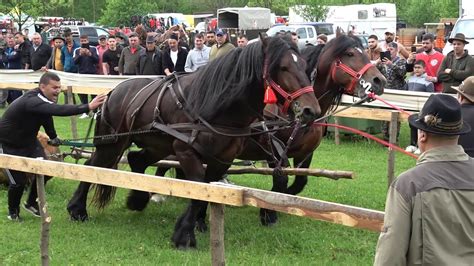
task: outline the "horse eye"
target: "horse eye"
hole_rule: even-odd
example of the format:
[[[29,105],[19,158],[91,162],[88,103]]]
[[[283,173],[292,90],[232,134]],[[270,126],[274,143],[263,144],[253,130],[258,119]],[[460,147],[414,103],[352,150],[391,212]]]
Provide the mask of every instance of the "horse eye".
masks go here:
[[[284,66],[282,66],[281,69],[281,71],[288,71],[288,67]]]
[[[353,52],[347,52],[346,55],[351,57],[355,55],[354,54]]]

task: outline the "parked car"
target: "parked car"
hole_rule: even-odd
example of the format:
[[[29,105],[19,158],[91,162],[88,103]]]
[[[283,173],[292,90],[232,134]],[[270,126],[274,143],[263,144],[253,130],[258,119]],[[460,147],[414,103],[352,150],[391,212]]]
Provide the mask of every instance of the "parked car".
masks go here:
[[[71,29],[72,35],[74,40],[78,43],[79,43],[79,39],[81,35],[86,35],[89,37],[89,41],[90,45],[97,46],[98,44],[98,37],[102,35],[110,36],[110,32],[105,29],[97,26],[84,26],[68,25],[66,26],[61,26],[58,28],[51,28],[48,32],[48,38],[50,41],[58,34],[63,34],[63,33],[66,27],[67,28]]]
[[[273,36],[280,32],[296,32],[299,38],[298,44],[298,48],[302,49],[308,44],[317,45],[317,36],[320,34],[324,34],[328,36],[328,40],[334,38],[334,31],[332,23],[318,22],[310,22],[306,23],[289,24],[287,25],[283,24],[279,24],[275,25],[269,29],[266,33],[269,36]],[[255,39],[250,41],[253,42],[259,39]]]
[[[354,36],[357,36],[360,40],[364,49],[367,49],[368,47],[368,37],[371,35],[363,34],[357,34]]]

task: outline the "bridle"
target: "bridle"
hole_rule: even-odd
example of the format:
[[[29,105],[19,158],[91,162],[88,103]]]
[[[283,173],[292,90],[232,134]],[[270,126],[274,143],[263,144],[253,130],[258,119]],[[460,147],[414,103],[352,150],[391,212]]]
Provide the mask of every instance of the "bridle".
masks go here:
[[[282,97],[285,99],[283,106],[279,105],[281,108],[283,114],[287,114],[288,109],[291,103],[297,98],[302,95],[306,93],[315,93],[312,85],[307,86],[299,89],[292,93],[287,92],[278,84],[270,77],[268,70],[268,59],[265,59],[264,69],[263,73],[264,87],[266,89],[265,94],[272,93],[275,91]],[[276,100],[272,103],[276,103]]]
[[[351,83],[343,89],[345,94],[354,95],[355,86],[357,82],[365,88],[366,92],[370,92],[372,84],[366,81],[361,77],[372,67],[376,67],[372,63],[368,63],[357,72],[349,66],[345,64],[338,57],[334,63],[331,68],[331,76],[333,80],[336,80],[335,76],[337,70],[341,70],[352,77]]]

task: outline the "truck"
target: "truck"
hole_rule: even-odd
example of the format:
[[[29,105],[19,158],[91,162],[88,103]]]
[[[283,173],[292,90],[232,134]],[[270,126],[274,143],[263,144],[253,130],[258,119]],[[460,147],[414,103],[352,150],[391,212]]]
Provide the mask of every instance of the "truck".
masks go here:
[[[384,33],[388,31],[391,32],[396,32],[397,22],[396,5],[389,3],[378,3],[374,4],[363,4],[339,6],[327,6],[328,10],[327,16],[324,22],[332,23],[335,27],[339,27],[346,32],[352,32],[358,34],[364,34],[368,35],[373,34],[377,35],[380,39],[384,39]],[[302,16],[300,16],[297,10],[301,10],[301,6],[295,6],[289,8],[289,19],[290,23],[297,23],[306,22]]]
[[[448,39],[454,37],[458,33],[462,33],[466,36],[466,40],[470,43],[465,46],[471,56],[474,55],[474,1],[470,0],[460,0],[460,6],[459,13],[460,15],[453,28],[450,34]],[[447,42],[443,50],[443,54],[445,55],[452,51],[453,47],[451,43]]]

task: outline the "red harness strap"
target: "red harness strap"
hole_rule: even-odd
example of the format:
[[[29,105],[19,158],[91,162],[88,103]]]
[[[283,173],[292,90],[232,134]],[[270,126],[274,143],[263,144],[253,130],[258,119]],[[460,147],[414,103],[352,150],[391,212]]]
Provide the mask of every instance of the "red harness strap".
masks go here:
[[[367,63],[362,69],[357,72],[352,69],[352,68],[345,64],[339,59],[337,59],[334,64],[332,68],[331,75],[332,79],[335,80],[335,75],[337,70],[339,69],[343,71],[345,73],[349,75],[353,78],[349,86],[346,87],[344,92],[348,94],[353,95],[354,93],[356,83],[360,80],[363,75],[372,67],[376,67],[371,63]]]

